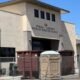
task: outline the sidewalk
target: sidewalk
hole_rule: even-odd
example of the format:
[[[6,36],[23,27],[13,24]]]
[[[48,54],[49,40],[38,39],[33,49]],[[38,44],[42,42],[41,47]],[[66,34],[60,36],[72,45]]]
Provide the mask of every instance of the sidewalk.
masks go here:
[[[79,75],[69,75],[67,76],[62,76],[62,79],[60,80],[80,80],[80,79]]]

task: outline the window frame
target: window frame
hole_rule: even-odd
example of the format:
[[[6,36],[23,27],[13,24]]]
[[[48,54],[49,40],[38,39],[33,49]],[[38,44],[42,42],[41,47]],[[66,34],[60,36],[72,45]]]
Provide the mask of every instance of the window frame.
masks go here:
[[[46,20],[50,20],[51,19],[50,14],[49,12],[46,12]]]
[[[34,17],[39,18],[39,10],[38,9],[34,9]]]
[[[45,19],[45,12],[41,10],[40,13],[40,15],[41,19]]]
[[[51,14],[51,19],[54,23],[56,21],[55,14]]]

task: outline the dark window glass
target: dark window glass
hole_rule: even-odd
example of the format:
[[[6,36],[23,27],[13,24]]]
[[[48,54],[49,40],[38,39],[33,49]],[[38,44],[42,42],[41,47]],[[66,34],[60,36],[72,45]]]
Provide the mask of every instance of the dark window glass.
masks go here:
[[[52,14],[52,21],[55,21],[55,14]]]
[[[45,19],[45,15],[44,11],[41,11],[41,18],[44,19]]]
[[[35,50],[41,50],[42,44],[41,46],[41,42],[37,41],[33,41],[32,44],[32,49]]]
[[[0,50],[0,57],[15,57],[15,48],[9,48],[5,47],[7,48],[1,47]]]
[[[39,11],[36,9],[34,9],[34,15],[35,17],[39,17]]]
[[[47,12],[46,15],[46,19],[49,20],[50,20],[50,13]]]

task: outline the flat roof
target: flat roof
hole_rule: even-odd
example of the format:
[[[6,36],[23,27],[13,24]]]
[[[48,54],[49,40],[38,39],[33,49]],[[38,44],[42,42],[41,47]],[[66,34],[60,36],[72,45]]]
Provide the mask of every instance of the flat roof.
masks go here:
[[[57,7],[54,6],[40,1],[36,0],[12,0],[10,1],[5,2],[1,3],[0,2],[0,7],[2,7],[14,4],[18,3],[25,2],[31,3],[42,7],[54,10],[60,12],[61,14],[68,13],[69,13],[69,11],[61,8]]]

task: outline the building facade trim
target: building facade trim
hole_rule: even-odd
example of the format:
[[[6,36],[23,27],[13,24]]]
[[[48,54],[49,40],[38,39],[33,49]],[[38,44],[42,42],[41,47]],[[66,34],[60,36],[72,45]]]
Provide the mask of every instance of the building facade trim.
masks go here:
[[[6,2],[0,4],[0,7],[3,7],[15,4],[23,2],[26,2],[38,5],[39,6],[40,6],[51,9],[52,10],[54,10],[60,12],[61,14],[65,13],[69,13],[69,11],[58,7],[53,6],[43,2],[35,0],[36,1],[30,0],[17,0],[13,1],[14,0]]]

